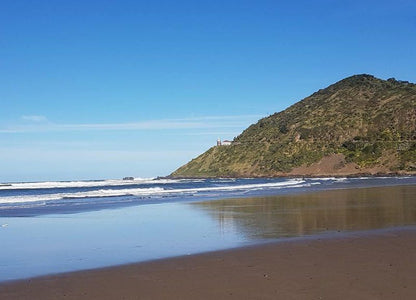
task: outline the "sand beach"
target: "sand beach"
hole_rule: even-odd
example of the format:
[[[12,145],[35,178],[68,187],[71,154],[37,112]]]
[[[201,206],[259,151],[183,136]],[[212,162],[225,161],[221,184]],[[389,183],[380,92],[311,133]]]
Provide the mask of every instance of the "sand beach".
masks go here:
[[[316,237],[280,243],[270,243],[256,246],[175,258],[88,271],[84,271],[13,282],[0,285],[0,299],[7,299],[415,299],[416,293],[416,227],[369,231],[358,233],[341,234],[331,237]]]

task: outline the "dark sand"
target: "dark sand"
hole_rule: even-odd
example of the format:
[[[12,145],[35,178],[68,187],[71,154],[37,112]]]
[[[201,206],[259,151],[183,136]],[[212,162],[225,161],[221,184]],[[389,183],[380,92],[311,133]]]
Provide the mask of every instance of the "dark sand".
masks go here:
[[[416,299],[416,226],[406,228],[372,231],[373,232],[338,234],[333,238],[323,237],[300,239],[284,242],[149,262],[38,278],[8,283],[0,284],[0,299],[338,299]]]

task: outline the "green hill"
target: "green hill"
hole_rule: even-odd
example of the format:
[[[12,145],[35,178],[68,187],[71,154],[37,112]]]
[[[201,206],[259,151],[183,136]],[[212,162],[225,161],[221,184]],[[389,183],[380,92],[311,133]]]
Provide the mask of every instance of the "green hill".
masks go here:
[[[228,146],[215,146],[172,173],[170,177],[201,177],[282,176],[304,176],[401,173],[402,174],[416,174],[416,84],[392,79],[382,80],[370,75],[356,75],[342,80],[303,99],[285,110],[262,119],[247,128]]]

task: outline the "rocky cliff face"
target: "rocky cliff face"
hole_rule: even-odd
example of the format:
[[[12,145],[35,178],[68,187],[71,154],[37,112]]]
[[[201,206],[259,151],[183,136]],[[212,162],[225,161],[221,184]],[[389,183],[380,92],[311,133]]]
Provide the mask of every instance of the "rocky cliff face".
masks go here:
[[[301,176],[340,175],[388,173],[416,174],[416,84],[392,79],[382,80],[370,75],[356,75],[342,80],[307,97],[283,111],[262,119],[245,130],[228,146],[214,147],[172,173],[171,177],[211,177],[224,176],[228,177],[251,176],[278,176],[297,175]]]

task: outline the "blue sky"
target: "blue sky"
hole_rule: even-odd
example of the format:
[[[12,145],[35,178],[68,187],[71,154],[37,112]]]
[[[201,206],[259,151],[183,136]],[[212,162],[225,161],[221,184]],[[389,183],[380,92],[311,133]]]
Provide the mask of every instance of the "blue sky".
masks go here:
[[[217,138],[231,139],[256,120],[287,107],[317,90],[353,74],[368,73],[384,79],[391,77],[416,82],[416,3],[412,1],[340,1],[328,0],[306,1],[104,1],[13,1],[3,0],[0,4],[0,182],[21,181],[117,178],[125,176],[148,177],[167,174],[214,144]]]

